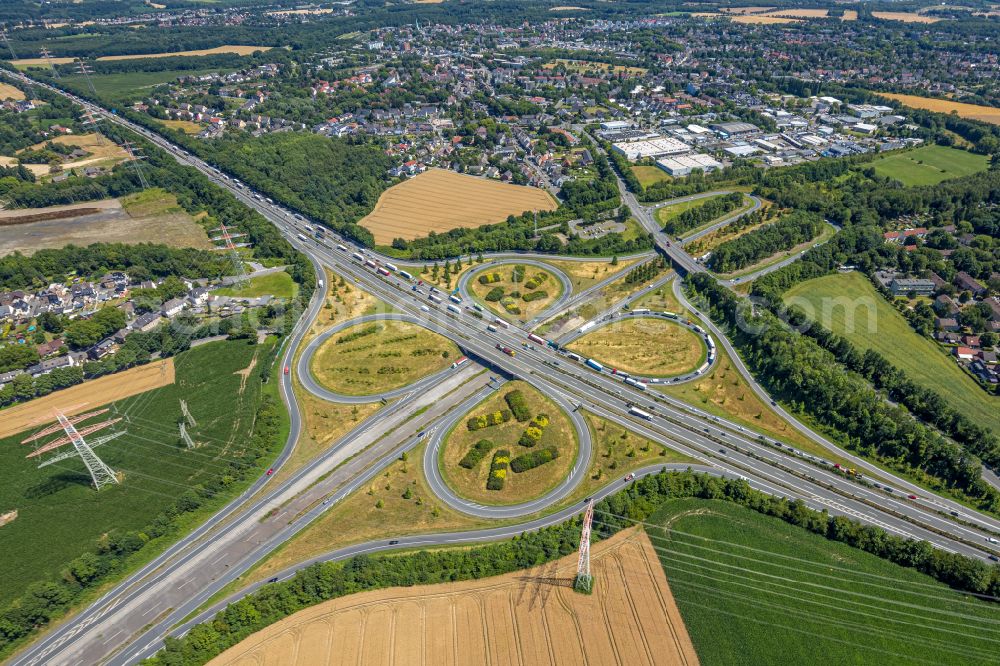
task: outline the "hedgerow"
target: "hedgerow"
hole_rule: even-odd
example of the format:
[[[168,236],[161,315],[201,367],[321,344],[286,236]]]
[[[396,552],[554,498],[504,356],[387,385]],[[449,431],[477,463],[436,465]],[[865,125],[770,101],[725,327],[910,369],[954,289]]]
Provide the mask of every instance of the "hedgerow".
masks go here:
[[[478,466],[482,459],[496,446],[491,440],[481,439],[474,445],[460,461],[459,465],[467,469],[472,469]]]
[[[559,457],[559,451],[554,447],[547,447],[545,448],[530,452],[517,457],[510,461],[510,468],[516,473],[523,472],[543,465]]]
[[[507,404],[516,419],[520,422],[526,422],[532,417],[523,393],[519,390],[514,390],[507,393],[504,397]]]

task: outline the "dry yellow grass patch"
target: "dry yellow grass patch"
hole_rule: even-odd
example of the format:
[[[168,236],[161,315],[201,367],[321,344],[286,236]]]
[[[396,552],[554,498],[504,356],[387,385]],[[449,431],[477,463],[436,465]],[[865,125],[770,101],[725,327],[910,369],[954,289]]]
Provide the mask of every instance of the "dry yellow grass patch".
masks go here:
[[[454,491],[461,496],[481,503],[494,505],[513,504],[539,497],[559,483],[576,463],[578,444],[574,428],[567,415],[551,400],[529,384],[519,380],[502,385],[501,389],[480,403],[460,419],[446,438],[439,458],[443,476]],[[531,422],[520,422],[513,418],[506,423],[473,431],[467,429],[468,418],[508,409],[504,396],[515,390],[521,390],[533,418],[544,413],[549,421],[538,443],[531,447],[522,446],[517,442]],[[486,490],[493,453],[500,449],[509,450],[511,459],[548,447],[555,447],[559,452],[559,457],[536,468],[518,473],[508,468],[504,487],[500,490]],[[477,442],[485,438],[497,446],[482,459],[477,467],[469,469],[460,466],[459,462]]]
[[[387,320],[381,322],[360,324],[349,327],[327,339],[317,350],[312,360],[311,371],[317,382],[332,391],[350,395],[372,395],[406,386],[424,377],[444,369],[462,355],[459,348],[449,340],[420,326],[406,322]]]
[[[736,15],[747,14],[755,14],[768,12],[777,8],[770,6],[765,7],[734,7],[720,8],[719,12]]]
[[[465,515],[450,509],[437,499],[426,483],[422,465],[424,448],[423,443],[408,453],[406,461],[397,460],[385,468],[384,472],[337,504],[285,544],[239,581],[240,587],[269,578],[292,565],[344,546],[396,536],[469,529],[486,526],[490,521]],[[412,496],[408,500],[402,496],[408,487]]]
[[[259,664],[395,666],[405,664],[507,664],[513,666],[540,664],[625,664],[632,666],[659,664],[698,664],[698,659],[655,551],[646,534],[632,528],[592,546],[591,563],[597,584],[593,595],[577,594],[571,587],[577,564],[575,554],[534,568],[482,580],[370,591],[329,601],[299,612],[257,633],[210,661],[210,666],[247,666]]]
[[[173,358],[169,358],[82,383],[0,411],[0,439],[54,420],[54,409],[60,409],[68,416],[82,412],[147,391],[174,383],[175,377]]]
[[[0,100],[25,100],[25,95],[21,90],[11,85],[3,83],[0,83]]]
[[[648,69],[640,67],[612,64],[603,62],[567,59],[557,59],[542,65],[543,69],[552,69],[558,65],[562,65],[569,71],[580,73],[594,70],[605,71],[610,71],[613,73],[625,73],[641,75],[646,73]]]
[[[771,16],[775,16],[795,18],[824,18],[828,16],[828,9],[798,9],[792,8],[790,9],[780,9],[768,12],[764,15]]]
[[[162,53],[140,54],[107,56],[99,57],[98,60],[105,61],[110,61],[149,58],[159,58],[179,56],[199,56],[221,54],[230,54],[247,55],[262,51],[267,51],[272,47],[240,45],[224,45],[208,49],[204,49]]]
[[[35,67],[46,67],[52,64],[66,64],[74,62],[77,59],[73,57],[53,57],[48,59],[42,58],[27,58],[14,60],[10,63],[18,68]]]
[[[64,170],[94,165],[99,163],[103,166],[109,166],[127,159],[128,155],[122,148],[106,137],[97,133],[76,135],[62,135],[54,137],[30,147],[37,150],[44,148],[45,144],[49,142],[57,144],[78,146],[91,154],[75,161],[66,162],[62,164]],[[37,165],[44,168],[48,174],[48,165]]]
[[[920,14],[908,12],[896,12],[874,11],[871,14],[876,18],[887,20],[892,20],[910,23],[922,23],[929,24],[938,22],[942,20],[941,18],[926,16]]]
[[[994,124],[1000,124],[1000,108],[957,102],[945,99],[930,98],[913,95],[890,93],[878,93],[882,96],[902,103],[913,108],[917,108],[937,112],[949,114],[953,111],[962,118],[973,119]]]
[[[587,358],[594,358],[607,366],[645,377],[672,377],[694,369],[701,364],[706,352],[704,345],[696,334],[678,324],[660,319],[642,318],[622,320],[600,327],[569,344],[567,348]]]
[[[279,10],[267,13],[272,16],[297,15],[319,15],[333,13],[333,8],[316,8],[314,9]]]
[[[556,201],[543,189],[514,185],[439,169],[432,169],[392,187],[381,195],[372,213],[358,223],[373,232],[376,243],[386,245],[396,238],[410,240],[426,236],[430,231],[443,232],[458,228],[466,228],[504,221],[509,215],[518,215],[526,211],[556,209]]]
[[[802,20],[788,17],[753,15],[745,15],[743,16],[736,16],[732,17],[732,23],[768,25],[800,22]]]
[[[186,134],[193,135],[199,134],[204,128],[196,122],[184,120],[157,120],[160,124],[168,128],[182,131]]]

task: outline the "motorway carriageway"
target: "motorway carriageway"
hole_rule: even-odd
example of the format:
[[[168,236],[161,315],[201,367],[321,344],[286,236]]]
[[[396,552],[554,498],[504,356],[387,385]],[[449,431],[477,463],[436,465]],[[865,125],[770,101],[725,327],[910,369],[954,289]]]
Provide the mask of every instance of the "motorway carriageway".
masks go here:
[[[605,382],[604,378],[597,382],[598,389],[587,388],[581,392],[593,402],[601,402],[608,406],[617,419],[621,419],[620,412],[625,411],[627,404],[623,398],[627,395],[637,402],[648,399],[648,396],[637,395],[626,387],[622,387],[623,391],[617,391],[613,388],[609,388]],[[804,485],[810,485],[779,468],[770,469],[763,472],[757,468],[761,464],[753,458],[734,460],[738,456],[743,454],[728,453],[725,458],[720,460],[716,454],[709,452],[710,456],[716,458],[715,465],[722,467],[730,467],[730,472],[734,462],[747,464],[754,468],[753,474],[762,474],[766,476],[778,477],[782,487],[794,486],[800,482]],[[853,511],[856,504],[859,508],[858,517],[870,522],[882,522],[878,519],[873,519],[870,515],[874,508],[851,499],[842,499],[835,493],[829,493],[827,489],[820,486],[814,489],[799,489],[809,495],[819,498],[828,503],[845,504],[848,511]],[[919,506],[908,502],[901,502],[893,498],[889,498],[882,494],[874,494],[874,500],[881,505],[888,503],[888,508],[892,511],[905,509],[920,516],[920,520],[929,521],[939,520],[934,514],[927,516],[928,509]],[[167,149],[182,161],[193,165],[208,173],[217,182],[240,194],[239,190],[218,178],[213,176],[213,170],[198,161],[183,157],[176,148],[159,137],[140,128],[136,130]],[[807,466],[806,471],[812,472],[811,476],[818,477],[821,483],[828,483],[832,486],[843,489],[842,483],[847,485],[846,492],[856,494],[868,492],[869,490],[848,481],[838,475],[831,475],[825,470]],[[915,533],[918,538],[926,538],[930,541],[938,543],[944,543],[953,548],[963,551],[969,551],[978,554],[977,550],[949,540],[945,541],[931,533],[930,537],[926,537],[922,534],[924,530],[901,521],[893,516],[889,515],[883,519],[888,524],[904,528]],[[556,375],[562,372],[553,372],[553,368],[544,365],[544,361],[537,358],[530,358],[532,354],[525,352],[524,356],[529,358],[530,363],[526,363],[523,357],[516,365],[525,364],[515,369],[522,373],[535,374],[532,383],[537,385],[538,381],[536,369],[548,375]],[[757,450],[752,450],[755,444],[744,440],[740,440],[739,446],[764,457],[769,454],[778,456],[782,467],[792,467],[796,464],[802,464],[798,460],[762,447]],[[703,437],[688,426],[678,431],[678,435],[688,443],[704,447],[710,451],[715,442]],[[291,221],[291,214],[278,208],[281,214],[277,214],[268,206],[261,205],[249,199],[251,205],[267,215],[271,220],[287,226]],[[386,285],[377,283],[383,282],[372,275],[355,274],[356,279],[366,284],[366,288],[372,289],[378,296],[387,292]],[[476,344],[477,350],[485,360],[496,362],[499,367],[505,367],[513,359],[503,358],[497,358],[492,347],[486,347],[481,344]],[[669,426],[665,426],[661,423],[645,424],[633,423],[630,418],[627,422],[630,428],[641,434],[648,428],[656,428],[657,432],[653,432],[652,439],[663,439],[663,434],[656,435],[658,431],[669,430]],[[971,533],[975,538],[982,539],[980,533],[969,530],[948,520],[944,520],[943,525],[945,530],[956,533],[963,539],[966,532]],[[451,322],[448,327],[456,330],[448,332],[451,339],[461,338],[460,344],[464,347],[469,347],[465,333],[458,329]],[[340,265],[341,272],[354,272],[354,268],[342,261],[332,260],[335,266]],[[413,307],[404,298],[390,292],[390,301],[395,301],[400,304],[406,303],[406,307]],[[600,394],[610,389],[621,395],[616,398],[610,398],[599,394],[595,400],[594,392]],[[315,248],[301,243],[295,243],[310,253],[315,253]],[[729,437],[717,427],[714,433],[710,430],[709,435],[716,435],[720,437]],[[996,529],[995,520],[981,518],[982,522]],[[587,407],[593,411],[597,409],[603,411],[603,407],[595,405]],[[576,391],[579,387],[566,387],[568,391]],[[662,420],[662,416],[657,415],[655,419]],[[964,507],[959,507],[963,511],[969,513]],[[964,519],[970,519],[969,515],[964,515]],[[726,439],[727,443],[731,445],[731,440]],[[243,196],[244,201],[250,198]],[[117,122],[121,121],[117,118],[113,118]],[[825,474],[830,478],[822,478]],[[739,472],[732,472],[742,476]],[[292,243],[296,242],[293,236]]]

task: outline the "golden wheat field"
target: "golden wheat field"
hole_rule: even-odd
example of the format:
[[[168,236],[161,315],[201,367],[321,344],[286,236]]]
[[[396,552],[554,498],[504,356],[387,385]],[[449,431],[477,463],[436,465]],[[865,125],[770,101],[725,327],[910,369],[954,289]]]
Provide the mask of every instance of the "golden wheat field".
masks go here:
[[[828,9],[807,9],[809,8],[799,9],[792,8],[788,9],[780,9],[772,11],[766,13],[766,15],[796,18],[825,18],[828,14]]]
[[[592,568],[596,581],[593,595],[576,594],[571,587],[577,560],[575,554],[539,567],[483,580],[372,591],[326,602],[298,613],[247,638],[212,661],[209,666],[252,666],[276,663],[289,666],[360,664],[367,666],[523,665],[556,664],[645,665],[698,664],[698,660],[652,545],[644,533],[630,529],[592,547]]]
[[[373,211],[358,223],[373,232],[376,243],[386,245],[396,238],[410,240],[426,236],[430,231],[443,232],[458,228],[476,227],[484,224],[501,222],[509,216],[533,210],[553,210],[557,204],[544,189],[514,185],[439,169],[431,169],[389,189],[381,195]]]
[[[928,98],[914,95],[891,93],[878,93],[883,97],[888,98],[914,108],[949,114],[954,111],[962,118],[972,119],[994,124],[1000,124],[1000,108],[957,102],[945,99]]]
[[[875,18],[886,20],[892,20],[910,23],[924,23],[929,24],[938,22],[944,19],[908,12],[895,12],[873,11],[872,14]]]
[[[269,50],[271,47],[239,45],[224,45],[215,48],[163,53],[105,56],[97,58],[97,60],[110,61],[149,58],[161,58],[179,56],[199,56],[219,54],[230,54],[247,55],[261,51]]]
[[[738,15],[731,18],[733,23],[749,24],[768,25],[788,23],[796,23],[802,20],[788,17],[757,15]]]
[[[25,95],[20,89],[8,84],[0,83],[0,100],[5,100],[9,99],[16,100],[21,100],[25,99]]]
[[[68,416],[76,414],[147,391],[174,383],[175,373],[173,358],[163,360],[136,367],[114,374],[94,379],[0,411],[0,439],[55,419],[53,409],[59,409]]]

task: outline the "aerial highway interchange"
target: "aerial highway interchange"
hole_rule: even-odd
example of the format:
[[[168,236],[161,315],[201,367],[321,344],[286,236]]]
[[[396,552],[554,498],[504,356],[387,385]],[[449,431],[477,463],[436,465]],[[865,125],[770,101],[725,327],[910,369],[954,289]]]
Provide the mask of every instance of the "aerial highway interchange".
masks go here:
[[[668,284],[692,316],[691,324],[723,348],[754,391],[806,436],[866,473],[864,482],[848,478],[827,461],[661,394],[624,383],[618,376],[596,371],[568,357],[564,350],[526,341],[532,325],[487,328],[493,317],[474,317],[468,309],[467,274],[458,283],[462,304],[451,311],[394,274],[376,273],[352,256],[357,253],[379,266],[394,261],[327,232],[321,240],[310,233],[311,222],[252,191],[162,137],[88,101],[34,81],[72,99],[108,121],[127,127],[204,174],[275,224],[296,247],[310,257],[320,278],[328,268],[386,303],[394,311],[338,323],[303,346],[303,337],[323,304],[323,290],[318,288],[294,331],[283,343],[282,364],[295,372],[280,375],[282,397],[290,411],[291,427],[285,447],[272,468],[281,469],[303,430],[292,381],[297,377],[306,391],[333,402],[370,402],[374,399],[339,395],[319,386],[308,373],[310,354],[328,337],[349,326],[377,318],[412,322],[455,342],[473,362],[444,370],[406,387],[373,398],[398,401],[360,424],[321,456],[279,483],[265,476],[198,529],[14,658],[13,664],[133,663],[155,652],[167,635],[179,635],[226,603],[253,590],[258,584],[203,608],[207,601],[322,513],[370,480],[403,452],[426,440],[425,459],[432,463],[451,424],[507,380],[522,379],[544,392],[570,415],[580,443],[578,460],[565,480],[540,499],[513,506],[487,507],[464,500],[447,487],[435,464],[424,464],[435,495],[450,507],[470,515],[505,521],[502,526],[485,530],[389,538],[340,549],[316,559],[343,559],[359,553],[501,539],[557,522],[582,511],[583,505],[564,502],[586,473],[591,444],[582,409],[699,461],[694,470],[744,479],[753,487],[775,495],[801,499],[807,506],[882,527],[892,533],[929,542],[939,548],[984,559],[996,553],[989,540],[1000,533],[1000,521],[928,492],[840,449],[784,411],[749,374],[724,334],[684,298],[680,277],[660,280],[626,300]],[[661,231],[651,212],[619,183],[624,200],[680,274],[706,270]],[[567,288],[543,318],[571,309],[608,282],[609,278],[574,296]],[[598,323],[628,317],[657,316],[647,312],[624,313],[625,301],[612,304],[595,318]],[[599,498],[621,489],[629,480],[619,477],[593,496]],[[659,472],[665,465],[652,465],[634,473],[638,476]],[[539,261],[543,256],[516,255],[519,262]],[[275,508],[282,510],[274,520],[260,520]],[[512,255],[485,256],[488,261],[503,261]],[[792,257],[765,270],[774,270],[796,258]],[[280,574],[283,579],[308,562]],[[562,344],[574,338],[572,333],[558,339]]]

